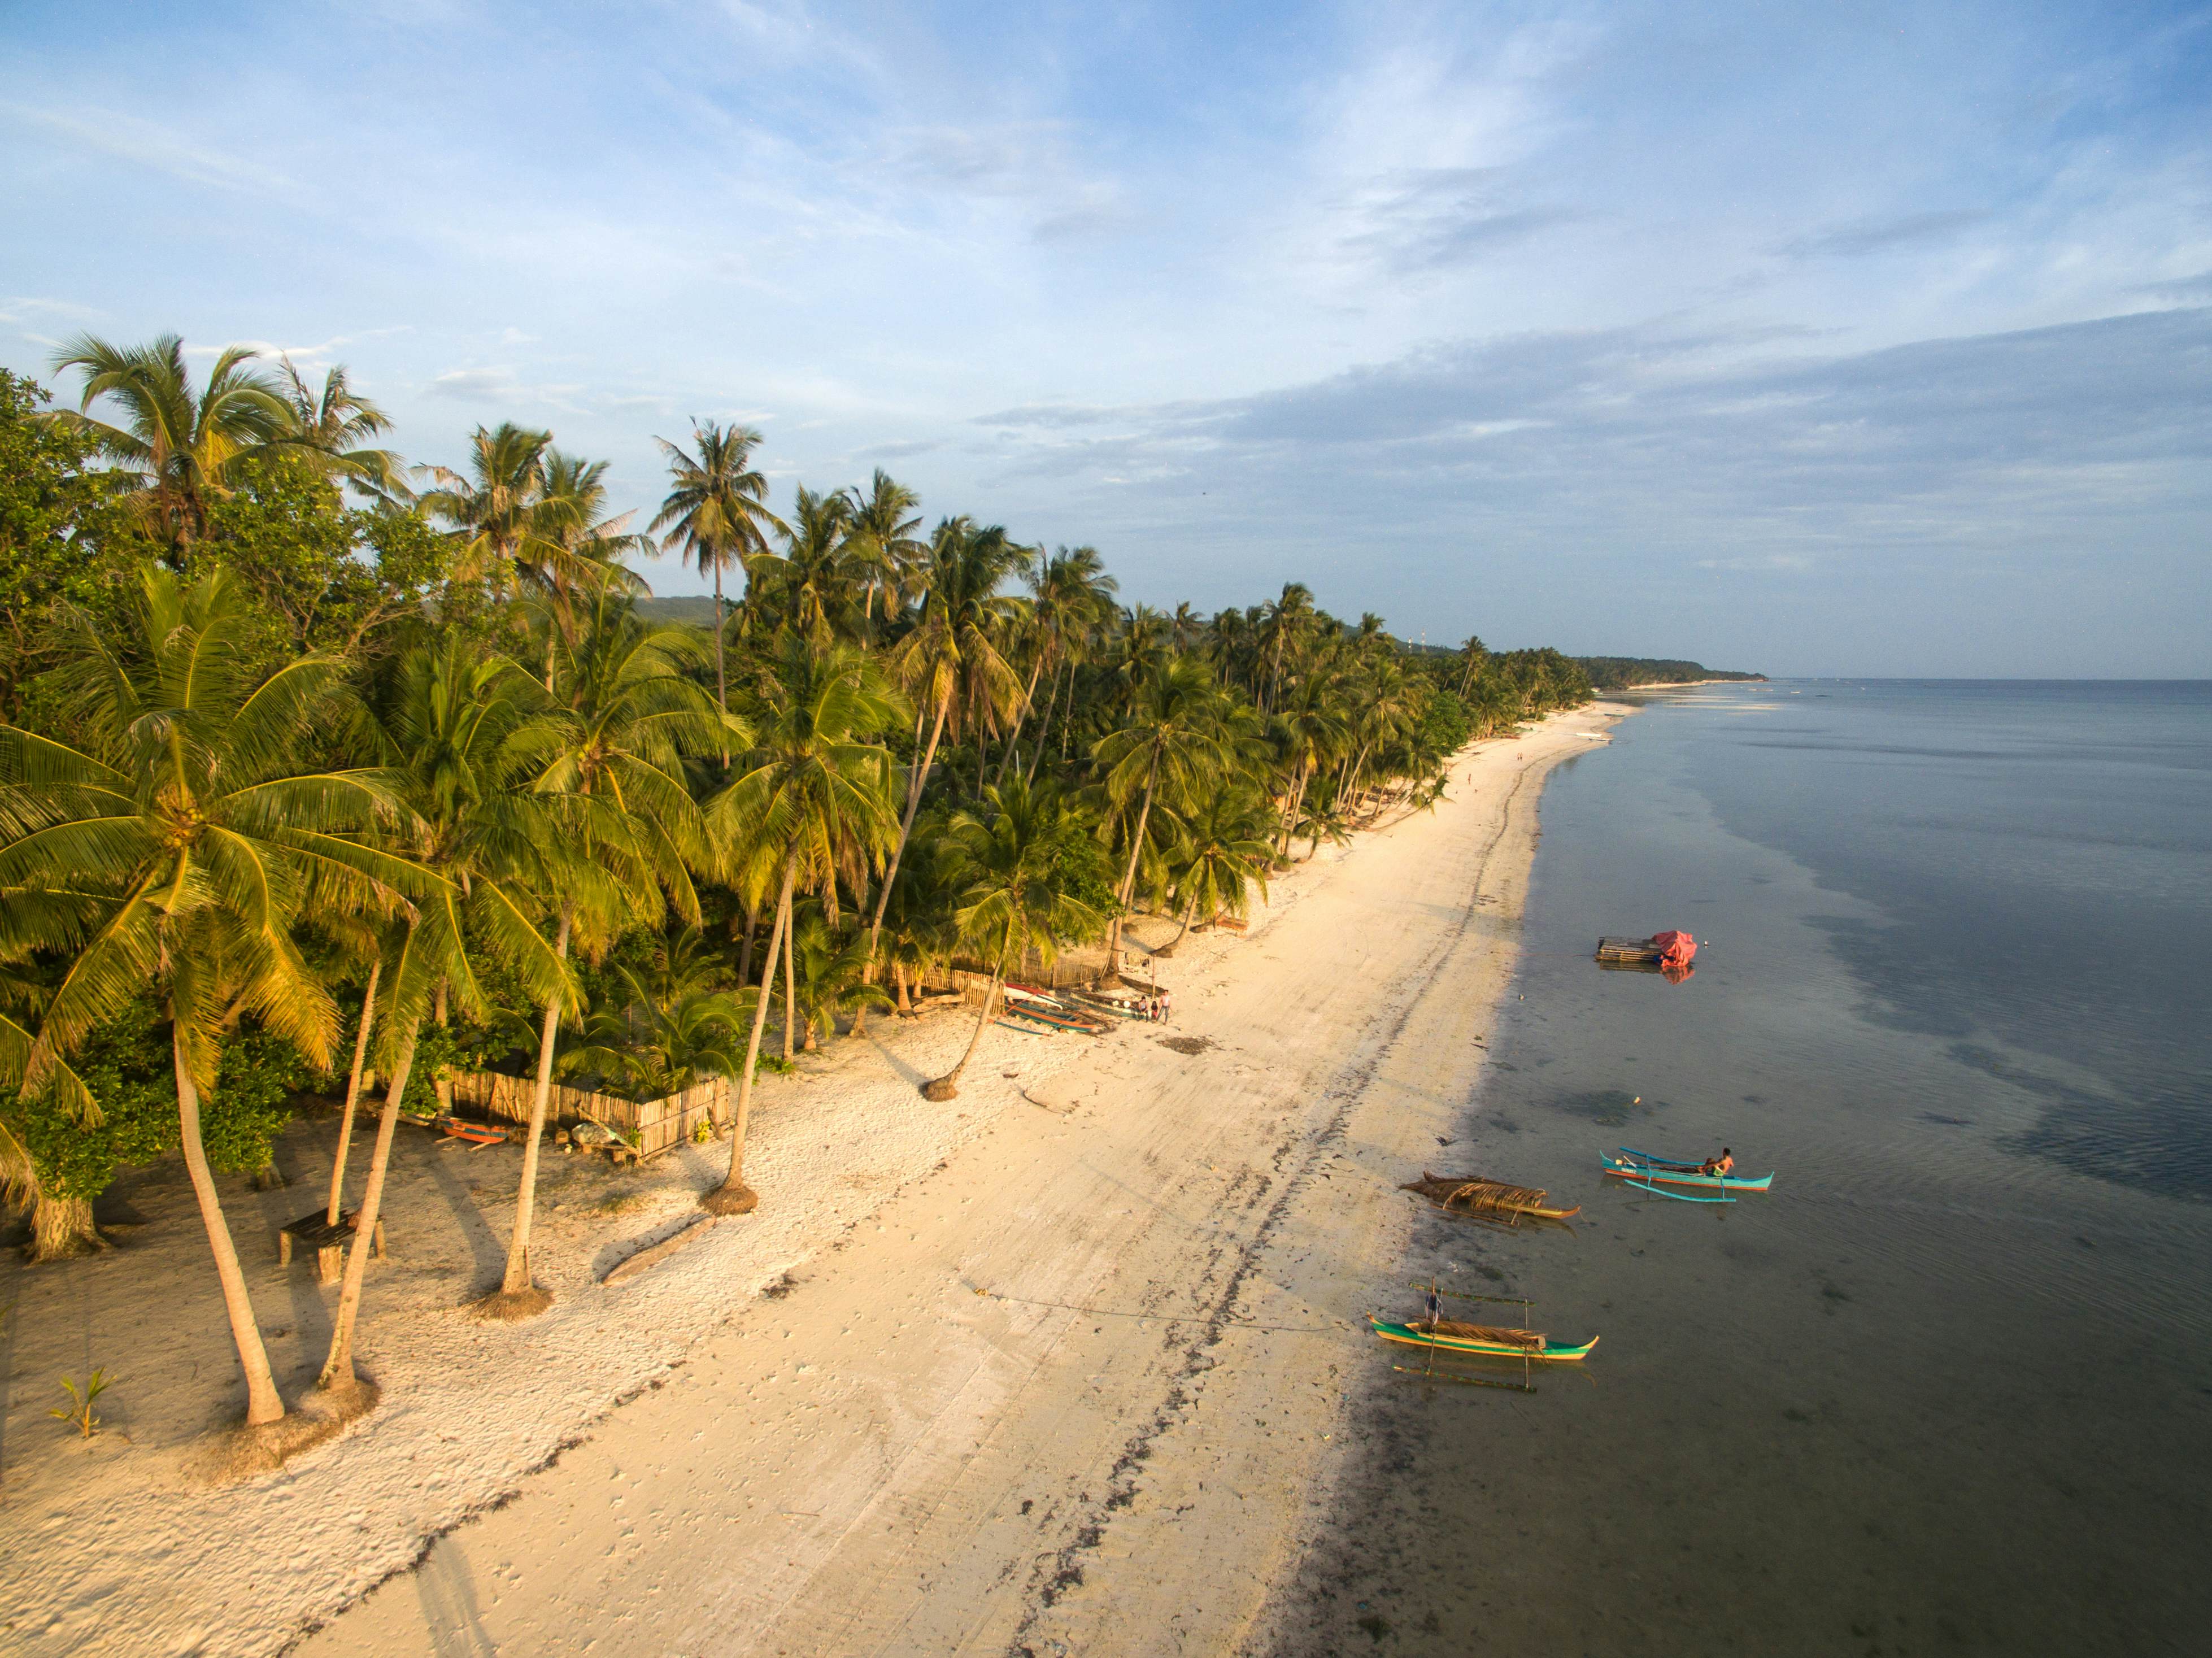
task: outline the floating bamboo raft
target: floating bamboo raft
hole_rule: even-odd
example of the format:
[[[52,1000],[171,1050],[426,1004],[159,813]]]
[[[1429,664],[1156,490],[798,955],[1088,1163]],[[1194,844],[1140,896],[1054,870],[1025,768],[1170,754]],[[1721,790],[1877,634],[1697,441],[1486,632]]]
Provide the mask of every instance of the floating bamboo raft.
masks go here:
[[[1663,960],[1664,952],[1654,938],[1638,939],[1616,937],[1601,937],[1597,946],[1595,960],[1601,963],[1646,964],[1656,965]]]
[[[1442,1207],[1461,1213],[1492,1216],[1528,1216],[1559,1221],[1579,1212],[1579,1207],[1562,1209],[1548,1206],[1545,1190],[1519,1187],[1477,1176],[1437,1177],[1425,1171],[1421,1181],[1403,1184],[1400,1189],[1415,1193]]]

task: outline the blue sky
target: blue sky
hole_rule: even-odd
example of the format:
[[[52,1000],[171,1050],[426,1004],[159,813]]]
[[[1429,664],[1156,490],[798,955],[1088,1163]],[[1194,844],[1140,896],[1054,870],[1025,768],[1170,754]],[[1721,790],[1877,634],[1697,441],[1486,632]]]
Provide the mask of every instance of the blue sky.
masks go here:
[[[564,447],[610,459],[626,505],[659,497],[655,434],[682,438],[693,415],[758,423],[780,497],[890,470],[938,513],[970,512],[1032,542],[1097,544],[1134,598],[1215,609],[1303,580],[1339,615],[1377,610],[1402,635],[1698,659],[1788,673],[2209,676],[2212,656],[2212,7],[2007,3],[1820,6],[958,5],[327,3],[80,6],[11,0],[0,28],[0,364],[44,376],[54,341],[83,328],[122,341],[175,329],[204,351],[240,339],[340,362],[396,415],[410,459],[451,463],[472,426],[510,418],[551,427]],[[698,591],[696,576],[660,567],[658,591]]]

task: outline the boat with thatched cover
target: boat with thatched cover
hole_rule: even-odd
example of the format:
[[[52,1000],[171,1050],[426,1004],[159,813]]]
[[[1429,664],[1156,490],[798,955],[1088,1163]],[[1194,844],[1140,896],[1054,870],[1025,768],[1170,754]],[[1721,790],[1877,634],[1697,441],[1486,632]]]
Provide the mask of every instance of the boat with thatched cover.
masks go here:
[[[1565,1209],[1548,1206],[1545,1190],[1515,1186],[1476,1175],[1438,1177],[1425,1171],[1420,1181],[1404,1183],[1400,1189],[1414,1193],[1453,1212],[1492,1218],[1530,1217],[1547,1220],[1563,1220],[1580,1212],[1580,1206]]]

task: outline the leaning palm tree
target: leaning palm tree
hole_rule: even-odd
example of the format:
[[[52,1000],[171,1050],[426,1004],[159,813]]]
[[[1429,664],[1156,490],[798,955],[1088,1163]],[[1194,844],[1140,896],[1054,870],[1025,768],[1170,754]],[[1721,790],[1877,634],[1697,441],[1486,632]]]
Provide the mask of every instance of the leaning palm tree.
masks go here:
[[[1267,895],[1267,870],[1271,859],[1269,808],[1249,791],[1223,788],[1212,791],[1185,817],[1185,837],[1174,855],[1172,877],[1182,917],[1176,938],[1157,953],[1171,955],[1197,916],[1246,916],[1251,888],[1256,885],[1263,902]]]
[[[845,646],[817,654],[793,639],[773,664],[756,716],[759,742],[728,787],[709,803],[708,819],[718,844],[766,845],[775,849],[779,865],[775,916],[734,1105],[731,1158],[725,1181],[701,1199],[708,1212],[725,1215],[750,1213],[759,1199],[742,1178],[750,1101],[769,994],[791,933],[794,894],[803,888],[821,892],[834,917],[840,877],[854,887],[879,865],[893,839],[892,765],[879,738],[905,717],[905,706],[872,658]]]
[[[25,885],[97,896],[101,914],[51,998],[21,1070],[33,1088],[98,1026],[151,987],[169,1018],[183,1155],[208,1236],[247,1389],[249,1426],[275,1423],[285,1414],[200,1138],[200,1091],[213,1085],[224,1036],[239,1014],[249,1013],[321,1065],[337,1025],[337,1009],[294,942],[293,924],[312,907],[389,909],[429,883],[418,865],[369,844],[377,820],[396,820],[399,808],[382,773],[303,768],[299,759],[343,696],[343,662],[314,652],[262,674],[250,649],[254,621],[241,591],[223,571],[190,586],[164,569],[149,568],[119,635],[72,610],[67,656],[51,680],[70,740],[0,726],[0,890]]]
[[[999,646],[1007,624],[1018,611],[1013,601],[998,592],[1002,583],[1018,568],[1025,554],[998,525],[980,530],[964,517],[941,520],[932,537],[921,618],[892,654],[892,667],[920,715],[930,720],[927,744],[908,778],[905,807],[888,874],[871,923],[871,953],[879,935],[890,883],[895,879],[941,738],[950,722],[955,732],[993,724],[1015,704],[1021,683]]]
[[[1223,699],[1212,675],[1201,661],[1184,656],[1170,656],[1156,663],[1137,683],[1128,722],[1093,745],[1107,795],[1117,805],[1139,802],[1126,870],[1115,896],[1125,908],[1133,901],[1148,818],[1164,791],[1178,804],[1194,796],[1201,782],[1229,769],[1230,752],[1224,738]],[[1108,950],[1117,948],[1120,921],[1116,916]]]
[[[203,386],[193,386],[179,336],[165,334],[145,346],[119,347],[86,333],[66,343],[53,358],[54,371],[82,370],[84,384],[77,410],[56,410],[53,419],[89,434],[102,458],[139,484],[133,501],[150,529],[180,550],[204,537],[210,503],[225,495],[240,462],[294,435],[295,416],[279,381],[251,366],[258,353],[236,345],[220,353]],[[119,410],[115,421],[95,418],[88,411],[104,399]]]
[[[956,918],[963,935],[992,964],[991,977],[975,1031],[960,1060],[951,1072],[925,1085],[925,1096],[939,1102],[955,1097],[960,1078],[976,1052],[1009,969],[1032,947],[1048,965],[1061,944],[1095,929],[1103,919],[1071,892],[1066,858],[1072,844],[1087,830],[1082,818],[1050,785],[1032,791],[1024,780],[984,790],[982,814],[963,811],[953,819],[951,839],[961,899]]]
[[[480,959],[488,956],[543,1003],[574,1000],[574,985],[566,962],[537,926],[533,891],[562,881],[587,888],[598,875],[563,857],[562,826],[543,799],[515,786],[523,774],[513,739],[539,698],[535,683],[510,660],[484,657],[459,633],[418,646],[396,665],[373,705],[397,787],[410,812],[403,844],[413,859],[440,878],[387,932],[369,981],[386,983],[378,1055],[386,1091],[319,1385],[334,1394],[358,1394],[351,1345],[394,1135],[424,1019],[434,1005],[479,1015],[488,1004],[477,974]],[[328,1218],[336,1225],[346,1142],[342,1132]],[[356,1064],[368,1034],[366,1005]]]
[[[714,584],[717,703],[726,713],[728,706],[724,654],[724,569],[767,550],[765,531],[786,529],[766,506],[768,485],[766,476],[752,465],[752,452],[764,440],[755,428],[694,422],[694,454],[664,439],[656,439],[667,459],[672,483],[647,531],[665,534],[663,548],[690,557],[702,574],[711,573]]]
[[[556,892],[546,895],[558,918],[554,954],[564,961],[579,929],[600,936],[623,924],[657,924],[671,906],[688,922],[700,918],[690,872],[709,861],[704,820],[685,783],[685,761],[748,739],[745,726],[708,701],[687,672],[702,653],[687,629],[645,623],[629,595],[603,584],[578,614],[574,636],[555,632],[554,692],[512,739],[511,749],[530,774],[529,787],[558,821],[562,858]],[[530,1254],[538,1157],[565,997],[544,1000],[537,1078],[512,1236],[501,1289],[477,1304],[483,1316],[512,1320],[531,1316],[550,1304],[550,1294],[532,1282]]]

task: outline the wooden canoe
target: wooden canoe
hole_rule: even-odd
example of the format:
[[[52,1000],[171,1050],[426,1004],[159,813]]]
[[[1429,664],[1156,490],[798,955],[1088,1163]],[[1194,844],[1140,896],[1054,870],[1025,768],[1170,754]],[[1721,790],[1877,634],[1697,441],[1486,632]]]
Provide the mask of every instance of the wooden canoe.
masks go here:
[[[1370,1315],[1370,1324],[1385,1343],[1446,1351],[1544,1362],[1580,1361],[1597,1345],[1598,1337],[1577,1345],[1555,1343],[1540,1333],[1463,1323],[1454,1321],[1397,1322]]]
[[[1692,1169],[1677,1169],[1661,1164],[1632,1161],[1609,1156],[1601,1156],[1606,1174],[1634,1181],[1727,1190],[1768,1191],[1775,1175],[1771,1172],[1756,1178],[1705,1175]]]
[[[1420,1181],[1403,1183],[1400,1189],[1416,1193],[1451,1212],[1478,1215],[1519,1214],[1550,1220],[1563,1220],[1579,1213],[1581,1206],[1565,1209],[1548,1206],[1544,1190],[1516,1187],[1479,1175],[1437,1177],[1425,1170]]]

